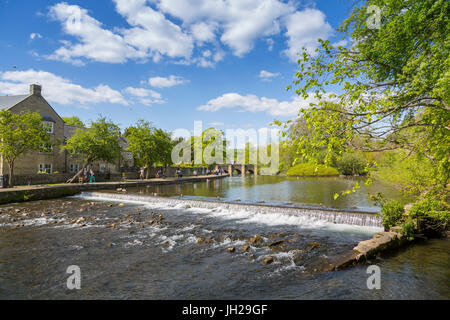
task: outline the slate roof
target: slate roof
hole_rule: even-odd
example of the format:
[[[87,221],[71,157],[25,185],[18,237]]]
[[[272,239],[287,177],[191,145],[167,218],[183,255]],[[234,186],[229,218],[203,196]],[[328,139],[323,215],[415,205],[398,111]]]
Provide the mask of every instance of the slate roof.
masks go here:
[[[22,95],[8,96],[0,96],[0,110],[6,110],[16,105],[30,96],[30,94],[26,95]]]

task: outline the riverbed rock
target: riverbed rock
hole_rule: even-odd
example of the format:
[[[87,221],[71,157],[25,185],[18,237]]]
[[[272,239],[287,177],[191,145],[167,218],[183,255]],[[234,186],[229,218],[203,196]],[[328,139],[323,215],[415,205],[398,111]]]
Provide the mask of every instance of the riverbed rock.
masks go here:
[[[79,223],[78,224],[87,220],[85,219],[87,218],[81,217],[78,219],[77,219],[75,223]]]
[[[121,203],[117,206],[122,207],[126,206],[125,205],[124,203]]]
[[[242,247],[241,251],[243,252],[247,252],[249,250],[250,246],[248,245],[246,245]]]
[[[263,241],[262,237],[258,235],[254,235],[250,240],[249,243],[250,245],[255,244],[259,244],[263,242]]]
[[[227,251],[227,252],[231,253],[235,252],[235,247],[231,247],[226,249]]]
[[[197,243],[199,243],[199,244],[204,242],[204,238],[200,237],[197,239]]]
[[[274,258],[272,257],[268,257],[264,259],[263,262],[263,263],[268,264],[270,264],[274,262]]]
[[[284,242],[284,240],[278,240],[276,241],[275,241],[269,244],[268,246],[271,247],[277,246],[283,244]]]
[[[309,251],[310,251],[318,247],[320,247],[320,246],[317,242],[313,242],[309,244],[308,252]]]

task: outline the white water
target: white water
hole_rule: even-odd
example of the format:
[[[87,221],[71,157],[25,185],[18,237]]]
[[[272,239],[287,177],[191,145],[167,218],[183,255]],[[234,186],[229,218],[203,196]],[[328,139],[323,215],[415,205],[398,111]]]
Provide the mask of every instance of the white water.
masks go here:
[[[238,223],[261,224],[269,226],[290,225],[294,225],[302,228],[323,229],[369,233],[375,233],[383,230],[380,223],[380,219],[375,214],[369,214],[340,211],[329,211],[325,210],[284,207],[277,207],[261,205],[254,205],[223,203],[216,202],[169,198],[146,196],[131,194],[122,194],[91,192],[86,192],[74,197],[88,200],[109,201],[128,203],[141,204],[153,209],[172,210],[181,210],[201,215],[203,216],[225,220],[232,220]]]

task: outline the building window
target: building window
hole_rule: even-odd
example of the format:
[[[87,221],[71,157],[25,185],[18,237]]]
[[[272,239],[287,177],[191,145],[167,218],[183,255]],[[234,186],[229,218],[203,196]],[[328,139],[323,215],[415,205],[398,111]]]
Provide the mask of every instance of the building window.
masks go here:
[[[39,153],[45,154],[49,154],[53,153],[53,145],[50,143],[44,143],[46,144],[41,144],[40,146]]]
[[[73,173],[78,173],[80,170],[80,164],[71,164],[70,167],[70,172]]]
[[[43,125],[47,132],[47,133],[52,134],[53,134],[54,130],[54,123],[52,122],[47,121],[43,121]]]
[[[106,170],[106,166],[103,164],[101,164],[100,167],[100,173],[105,173]]]
[[[128,160],[132,160],[133,158],[133,157],[132,153],[126,153],[126,159]]]
[[[40,173],[47,173],[51,174],[52,172],[52,164],[48,164],[42,163],[41,165],[40,163],[38,169]]]

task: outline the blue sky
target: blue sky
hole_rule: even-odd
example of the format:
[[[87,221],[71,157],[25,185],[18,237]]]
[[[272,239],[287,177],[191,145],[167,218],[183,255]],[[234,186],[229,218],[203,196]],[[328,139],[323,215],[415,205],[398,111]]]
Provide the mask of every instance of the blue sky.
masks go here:
[[[335,36],[335,30],[350,10],[350,1],[211,0],[118,0],[52,1],[0,0],[0,95],[27,94],[30,82],[43,85],[43,95],[61,116],[78,116],[84,121],[95,120],[100,113],[125,128],[140,119],[151,121],[157,126],[171,131],[180,128],[193,129],[194,120],[202,120],[205,127],[214,126],[221,129],[234,128],[264,128],[274,119],[286,120],[294,117],[299,107],[308,103],[284,88],[291,83],[296,70],[295,55],[303,45],[313,50],[318,37],[329,39],[333,43],[343,40]]]

